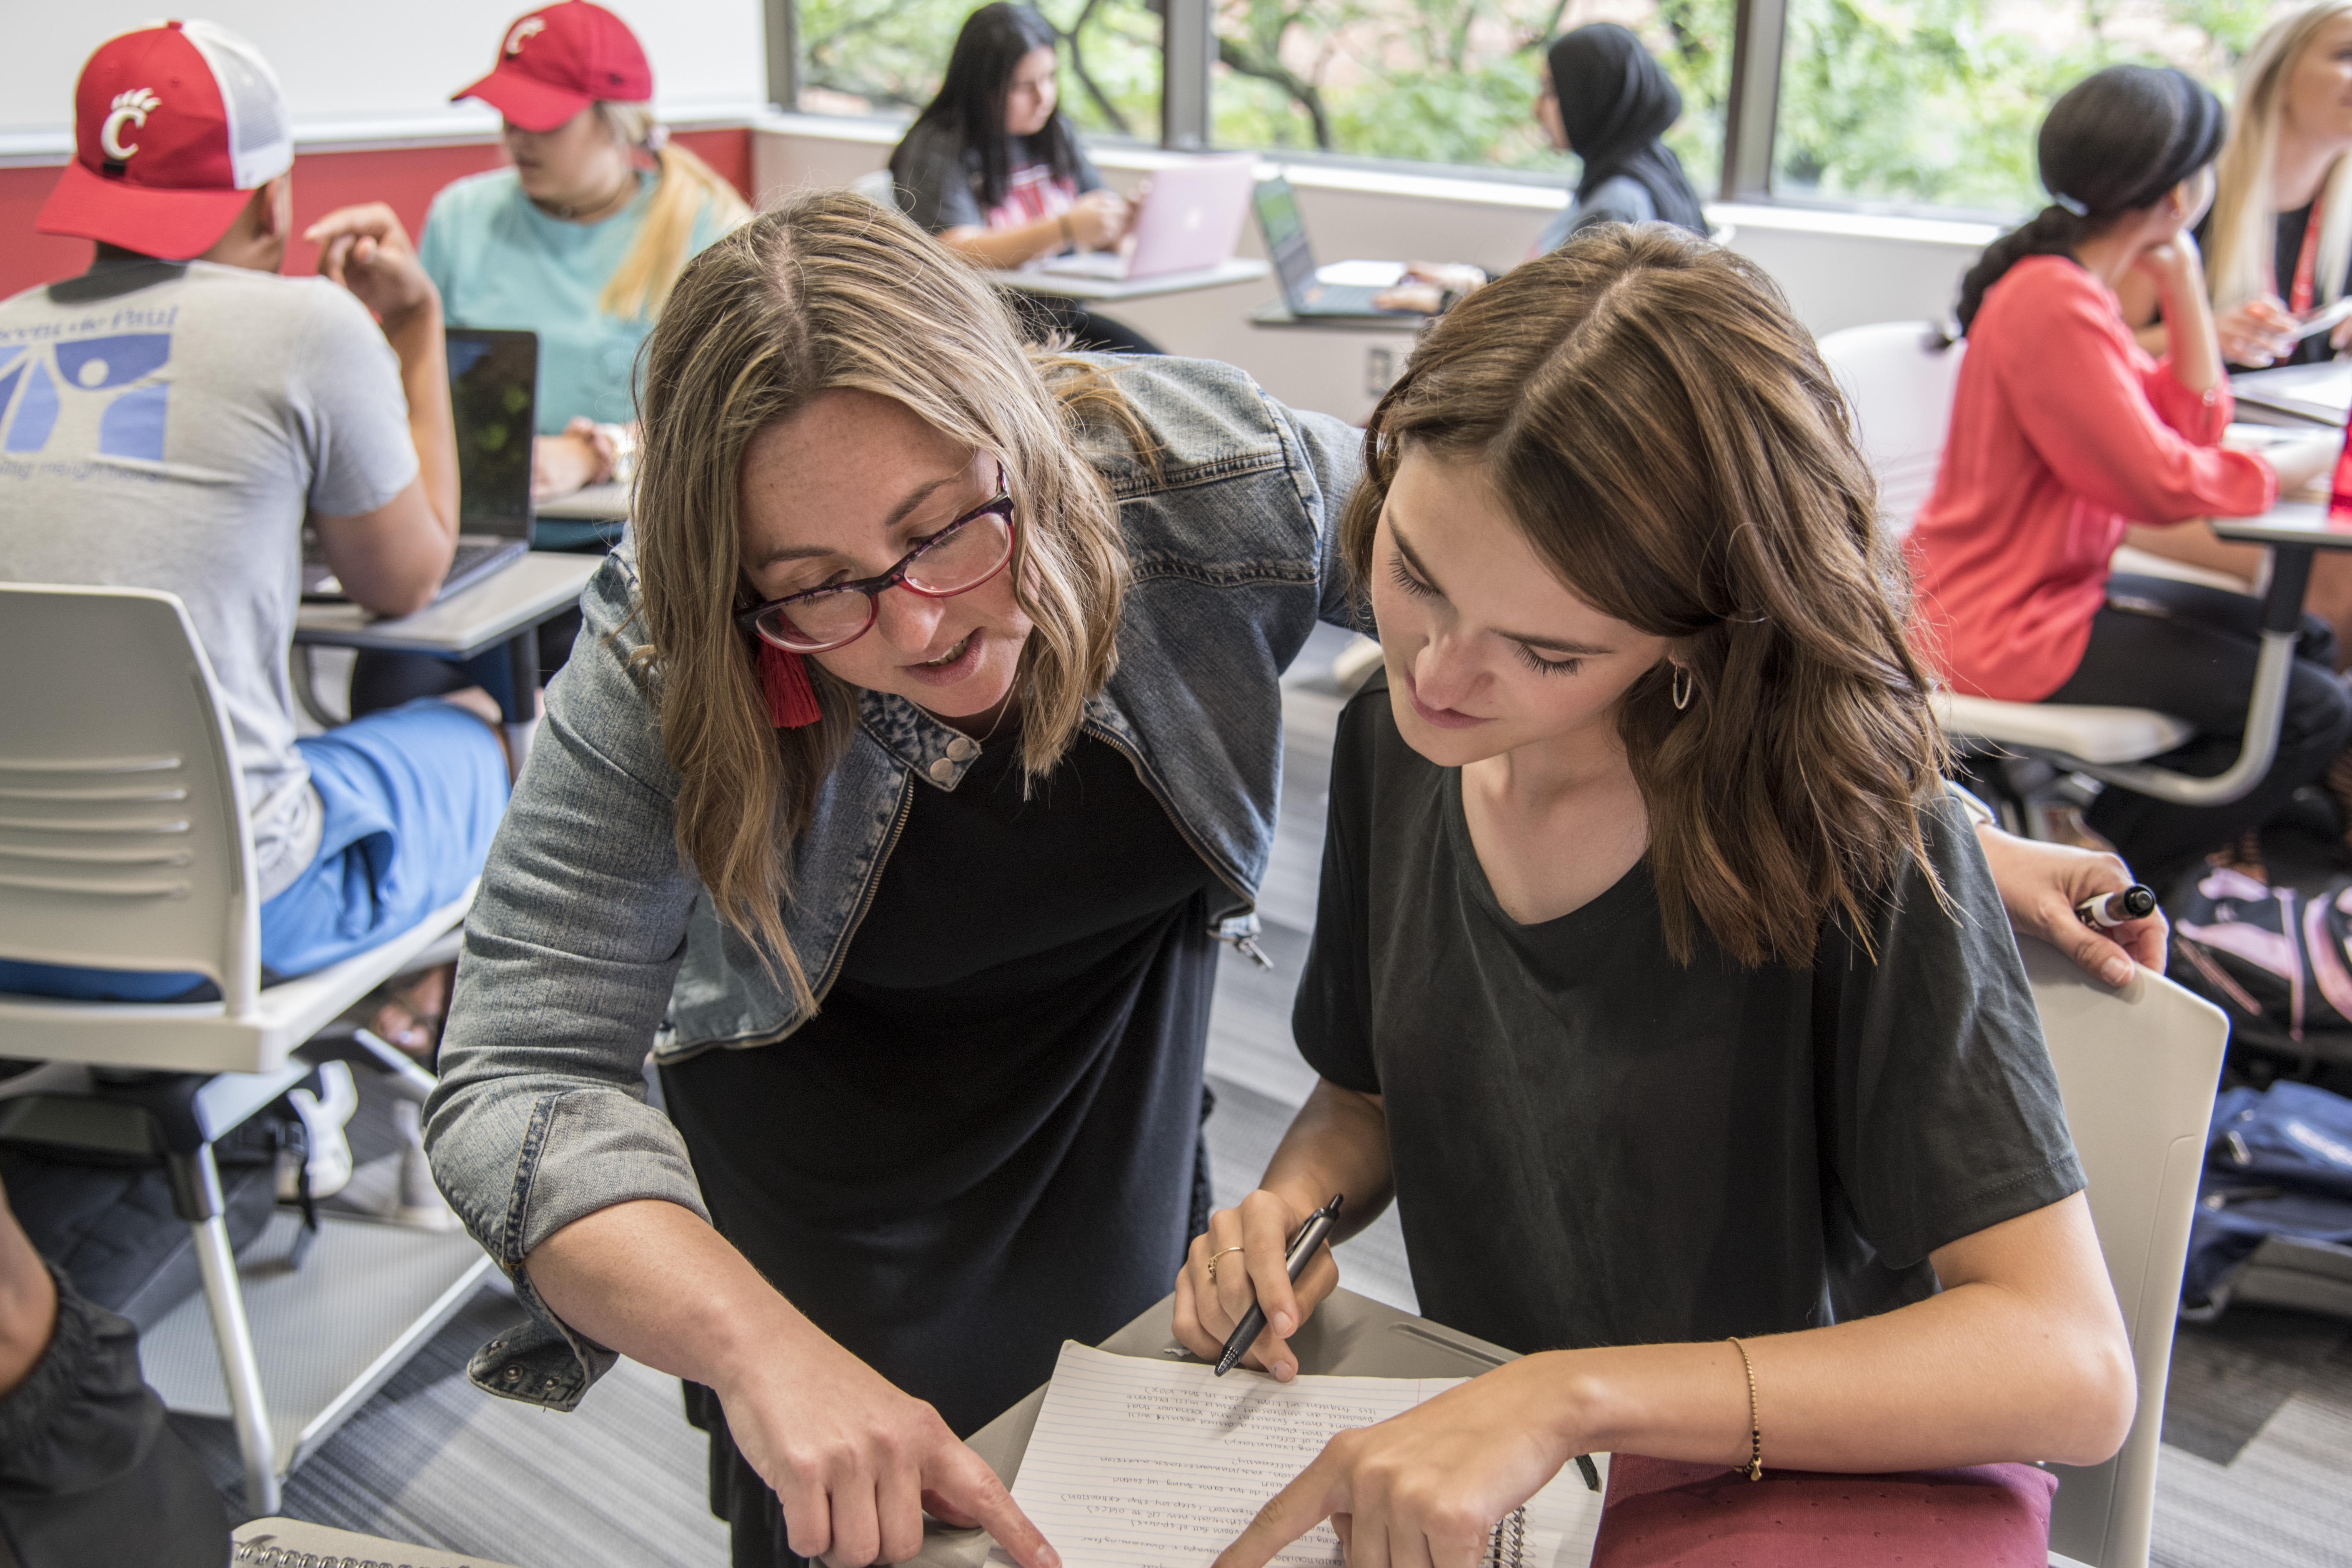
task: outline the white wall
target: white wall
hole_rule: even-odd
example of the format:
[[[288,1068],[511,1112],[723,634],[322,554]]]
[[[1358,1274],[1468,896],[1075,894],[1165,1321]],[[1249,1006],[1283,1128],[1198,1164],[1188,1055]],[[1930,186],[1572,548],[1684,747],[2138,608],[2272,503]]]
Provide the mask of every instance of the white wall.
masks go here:
[[[1731,247],[1760,261],[1787,292],[1799,317],[1818,334],[1876,321],[1941,318],[1956,295],[1958,277],[1995,232],[1990,226],[1761,206],[1724,205],[1709,209],[1716,224],[1731,227]],[[1319,258],[1465,259],[1500,271],[1524,257],[1565,193],[1521,185],[1301,164],[1286,167]],[[1108,310],[1175,353],[1224,360],[1246,369],[1281,401],[1362,422],[1385,387],[1381,368],[1400,369],[1412,341],[1409,331],[1261,328],[1247,321],[1247,312],[1277,295],[1268,280],[1125,303]],[[807,117],[769,116],[754,136],[754,181],[765,203],[808,184],[842,184],[885,163],[897,132]],[[1131,190],[1164,154],[1098,147],[1095,157],[1111,184]],[[1263,255],[1254,223],[1244,229],[1240,253]]]
[[[489,70],[507,23],[530,6],[530,0],[405,0],[394,6],[355,0],[205,0],[198,14],[247,37],[268,57],[287,89],[300,137],[310,142],[359,135],[428,136],[496,132],[497,116],[480,104],[447,105],[447,95]],[[665,117],[689,120],[718,112],[742,118],[765,100],[763,27],[760,0],[612,0],[609,6],[628,22],[646,47]],[[87,56],[106,37],[152,22],[163,8],[153,0],[90,0],[66,5],[48,0],[0,0],[0,51],[7,58],[11,89],[0,97],[0,151],[28,153],[69,148],[72,85]]]

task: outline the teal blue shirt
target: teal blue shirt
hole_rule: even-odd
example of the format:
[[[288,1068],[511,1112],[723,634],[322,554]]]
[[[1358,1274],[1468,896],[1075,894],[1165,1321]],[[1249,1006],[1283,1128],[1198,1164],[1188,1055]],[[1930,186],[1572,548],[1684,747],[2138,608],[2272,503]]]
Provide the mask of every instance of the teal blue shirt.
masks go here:
[[[559,220],[541,211],[524,195],[514,170],[505,169],[460,179],[443,189],[432,203],[420,247],[421,263],[440,291],[446,321],[452,326],[532,331],[539,335],[537,422],[541,434],[558,434],[574,416],[611,424],[636,418],[632,380],[636,352],[653,324],[650,318],[623,319],[599,310],[598,298],[637,239],[659,178],[645,173],[638,193],[617,215],[590,226]],[[698,253],[726,232],[726,220],[706,202],[691,230],[690,253]]]

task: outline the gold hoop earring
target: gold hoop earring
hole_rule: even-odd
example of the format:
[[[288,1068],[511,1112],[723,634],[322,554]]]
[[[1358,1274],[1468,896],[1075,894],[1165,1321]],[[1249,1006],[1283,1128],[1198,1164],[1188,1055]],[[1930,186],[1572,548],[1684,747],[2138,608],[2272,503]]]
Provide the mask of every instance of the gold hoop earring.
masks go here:
[[[1672,698],[1675,708],[1679,711],[1686,710],[1691,700],[1695,684],[1695,679],[1688,666],[1675,663],[1672,679]]]

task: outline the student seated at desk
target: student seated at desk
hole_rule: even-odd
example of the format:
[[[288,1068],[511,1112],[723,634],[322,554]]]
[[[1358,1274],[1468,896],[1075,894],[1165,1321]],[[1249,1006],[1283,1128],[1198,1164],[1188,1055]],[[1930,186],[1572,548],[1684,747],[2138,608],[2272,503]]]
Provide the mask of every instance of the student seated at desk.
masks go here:
[[[1067,249],[1110,249],[1126,234],[1131,215],[1125,200],[1107,187],[1057,106],[1055,33],[1034,7],[996,1],[973,11],[959,32],[940,89],[893,152],[888,166],[903,211],[951,248],[986,268],[1011,269]],[[1157,353],[1157,346],[1131,329],[1092,312],[1075,298],[1021,292],[1013,297],[1030,337],[1067,333],[1076,348]]]
[[[2199,733],[2157,765],[2210,776],[2237,757],[2258,650],[2260,605],[2254,599],[2168,579],[2110,575],[2109,560],[2130,520],[2172,526],[2207,516],[2253,516],[2329,467],[2340,442],[2330,437],[2275,449],[2268,458],[2220,447],[2233,405],[2221,362],[2196,247],[2184,236],[2210,201],[2223,112],[2208,89],[2178,71],[2119,65],[2087,77],[2058,100],[2039,132],[2040,172],[2054,203],[1989,247],[1965,280],[1957,315],[1969,339],[1937,483],[1910,535],[1925,649],[1958,690],[2001,700],[2151,708],[2187,720]],[[2335,673],[2335,640],[2324,621],[2306,616],[2273,767],[2248,795],[2230,805],[2189,807],[2109,786],[2085,817],[2152,882],[2162,886],[2200,857],[2259,828],[2302,785],[2321,778],[2352,735],[2352,701]],[[2133,342],[2113,289],[2135,269],[2153,278],[2161,294],[2172,347],[2159,363]]]
[[[533,331],[540,351],[533,489],[544,500],[633,472],[635,447],[634,369],[637,352],[688,261],[750,214],[742,196],[698,155],[673,142],[652,116],[653,75],[638,39],[618,16],[590,0],[561,0],[519,17],[506,29],[493,71],[453,96],[480,100],[499,110],[510,167],[457,180],[436,195],[421,237],[420,257],[453,326]]]
[[[1665,222],[1704,237],[1709,232],[1699,197],[1663,136],[1681,117],[1680,91],[1633,32],[1614,23],[1593,23],[1561,35],[1549,47],[1534,111],[1553,148],[1575,153],[1581,162],[1580,176],[1569,202],[1536,240],[1531,255],[1549,254],[1581,230],[1602,224]],[[1445,292],[1465,293],[1486,280],[1483,269],[1459,263],[1415,262],[1408,269],[1408,280],[1380,296],[1381,304],[1435,312],[1445,303]]]
[[[634,530],[584,596],[588,621],[475,903],[427,1132],[436,1178],[532,1315],[477,1363],[488,1390],[569,1410],[619,1353],[691,1380],[696,1419],[712,1435],[712,1508],[732,1524],[737,1563],[905,1561],[921,1542],[920,1507],[985,1522],[1025,1568],[1051,1568],[999,1482],[958,1442],[1048,1377],[1063,1338],[1101,1339],[1160,1298],[1207,1210],[1201,1078],[1220,936],[1240,944],[1270,849],[1280,774],[1280,676],[1318,619],[1356,620],[1335,549],[1338,512],[1360,474],[1359,435],[1330,417],[1284,409],[1233,368],[1181,359],[1069,360],[1021,346],[1007,310],[966,265],[912,225],[840,190],[800,195],[722,239],[685,277],[647,350],[646,462]],[[2074,918],[2072,901],[2126,881],[2112,859],[2017,845],[2015,918],[2098,963],[2127,962]],[[667,1115],[645,1103],[644,1062],[656,1038]]]
[[[2252,369],[2326,362],[2352,342],[2352,320],[2305,336],[2294,318],[2334,304],[2352,287],[2352,0],[2326,0],[2273,23],[2241,61],[2231,130],[2217,162],[2215,200],[2195,234],[2206,271],[2222,358],[2231,365]],[[2201,523],[2166,528],[2133,525],[2125,537],[2137,550],[2252,581],[2263,571],[2263,552],[2258,546],[2219,540]],[[2326,550],[2314,559],[2305,605],[2336,629],[2339,668],[2352,648],[2352,557]],[[2151,354],[2164,354],[2168,342],[2154,278],[2137,270],[2119,280],[2116,290],[2126,320],[2139,325],[2139,342]]]
[[[1473,1565],[1487,1528],[1587,1450],[1748,1466],[1815,1470],[1887,1471],[2044,1458],[2088,1465],[2115,1453],[2134,1414],[2135,1373],[2023,970],[1978,839],[1937,778],[1947,750],[1929,707],[1930,676],[1906,644],[1900,568],[1834,383],[1774,286],[1754,264],[1686,237],[1612,227],[1516,268],[1436,323],[1370,422],[1370,469],[1341,521],[1342,548],[1381,624],[1386,668],[1344,711],[1336,745],[1318,920],[1293,1021],[1300,1051],[1322,1076],[1255,1192],[1194,1240],[1176,1289],[1178,1336],[1212,1359],[1255,1298],[1274,1321],[1254,1354],[1279,1378],[1296,1371],[1286,1342],[1339,1278],[1327,1251],[1291,1290],[1281,1256],[1305,1215],[1339,1192],[1343,1231],[1398,1203],[1422,1312],[1528,1356],[1328,1448],[1219,1561],[1253,1568],[1328,1514],[1347,1514],[1350,1562]]]
[[[323,280],[278,278],[291,220],[289,112],[274,77],[252,46],[209,23],[172,23],[116,37],[93,54],[76,88],[77,149],[37,226],[98,242],[89,272],[0,302],[0,399],[6,461],[0,464],[0,574],[19,582],[143,586],[172,591],[184,601],[223,692],[245,778],[259,890],[262,963],[278,975],[302,974],[373,945],[457,895],[478,871],[506,801],[509,773],[494,702],[478,689],[413,703],[298,741],[288,670],[306,517],[351,597],[380,614],[405,614],[429,604],[453,557],[457,522],[457,462],[438,299],[389,207],[350,208],[321,221]],[[61,968],[0,960],[0,991],[147,1001],[189,994],[201,977]]]

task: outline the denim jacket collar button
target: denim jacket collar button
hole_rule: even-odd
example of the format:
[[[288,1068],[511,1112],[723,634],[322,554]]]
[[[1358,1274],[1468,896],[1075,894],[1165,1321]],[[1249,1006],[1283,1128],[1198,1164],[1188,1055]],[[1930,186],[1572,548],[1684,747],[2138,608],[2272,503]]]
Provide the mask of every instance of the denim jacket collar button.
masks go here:
[[[956,763],[963,763],[972,758],[982,748],[968,737],[959,735],[949,742],[946,748],[946,756]]]
[[[949,784],[955,780],[958,772],[956,762],[948,754],[936,759],[930,763],[928,771],[932,779],[943,784]]]

